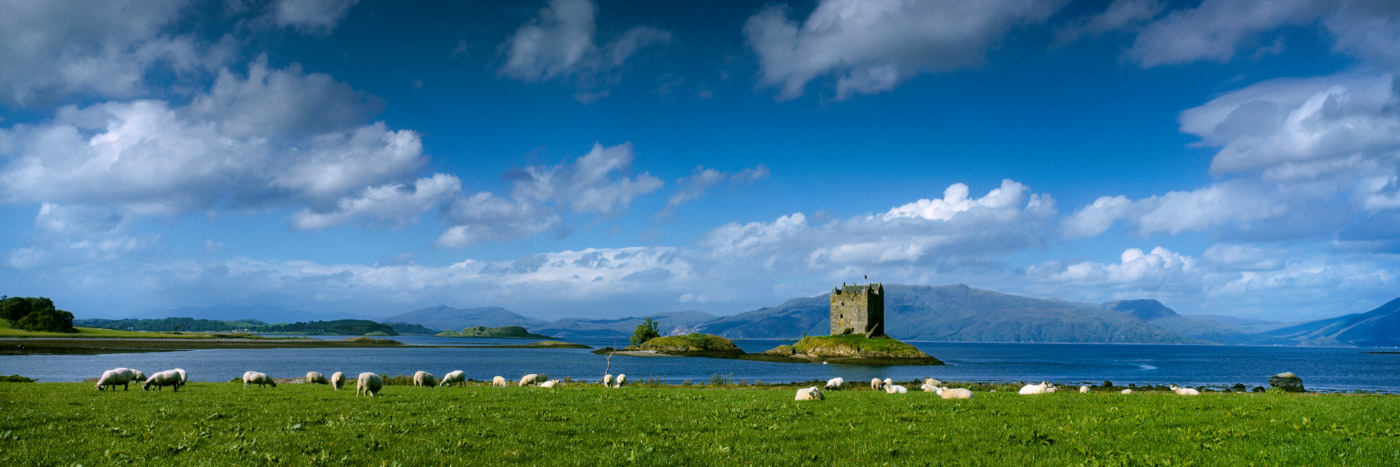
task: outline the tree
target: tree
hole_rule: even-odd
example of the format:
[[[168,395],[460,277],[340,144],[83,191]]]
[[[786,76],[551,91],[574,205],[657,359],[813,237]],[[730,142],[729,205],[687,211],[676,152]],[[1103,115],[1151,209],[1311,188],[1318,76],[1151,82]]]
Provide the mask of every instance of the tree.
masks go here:
[[[35,331],[76,332],[72,325],[73,317],[72,313],[57,309],[49,298],[17,297],[8,297],[0,303],[0,317],[7,321],[16,329]]]
[[[647,341],[653,338],[660,337],[659,330],[659,322],[647,317],[644,322],[638,325],[633,334],[630,341],[631,345],[638,345]]]

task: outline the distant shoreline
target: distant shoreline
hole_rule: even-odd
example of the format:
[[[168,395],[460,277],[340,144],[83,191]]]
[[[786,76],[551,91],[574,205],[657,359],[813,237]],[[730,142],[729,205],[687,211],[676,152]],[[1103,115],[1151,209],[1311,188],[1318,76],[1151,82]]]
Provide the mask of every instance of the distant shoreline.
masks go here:
[[[31,338],[0,338],[0,355],[68,354],[87,355],[117,353],[159,352],[210,349],[261,349],[284,348],[531,348],[574,348],[573,346],[551,345],[407,345],[398,342],[376,339],[369,341],[334,340],[307,338],[253,339],[227,339],[221,338],[207,339],[155,338],[98,338],[94,337],[60,338],[35,337]]]

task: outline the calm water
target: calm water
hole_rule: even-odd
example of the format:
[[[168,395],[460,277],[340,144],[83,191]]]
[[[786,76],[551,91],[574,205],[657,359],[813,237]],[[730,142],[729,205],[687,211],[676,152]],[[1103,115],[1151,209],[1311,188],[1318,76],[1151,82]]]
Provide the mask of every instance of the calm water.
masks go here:
[[[1400,354],[1365,354],[1368,349],[1223,346],[1136,345],[915,343],[919,348],[949,364],[935,367],[869,367],[838,365],[794,364],[699,358],[613,356],[610,373],[626,373],[631,381],[653,377],[669,383],[706,382],[714,375],[767,382],[805,381],[840,376],[859,383],[875,377],[908,380],[930,376],[951,381],[1005,382],[1045,380],[1067,385],[1111,381],[1117,385],[1174,383],[1193,386],[1265,385],[1269,375],[1289,370],[1301,376],[1308,390],[1400,392]],[[373,349],[220,349],[127,354],[0,356],[0,374],[18,374],[45,381],[78,381],[99,376],[103,370],[123,366],[152,372],[180,366],[196,381],[225,381],[240,377],[245,370],[263,371],[275,377],[297,377],[314,370],[328,375],[339,370],[351,375],[366,371],[393,375],[425,370],[439,376],[461,369],[473,380],[488,380],[499,374],[513,380],[528,372],[588,381],[601,377],[607,364],[606,358],[581,349],[420,348],[408,347]],[[419,336],[395,337],[406,344],[521,344],[529,340],[460,339]],[[735,342],[747,352],[762,351],[790,341],[744,340]],[[570,340],[596,347],[624,344],[611,339]]]

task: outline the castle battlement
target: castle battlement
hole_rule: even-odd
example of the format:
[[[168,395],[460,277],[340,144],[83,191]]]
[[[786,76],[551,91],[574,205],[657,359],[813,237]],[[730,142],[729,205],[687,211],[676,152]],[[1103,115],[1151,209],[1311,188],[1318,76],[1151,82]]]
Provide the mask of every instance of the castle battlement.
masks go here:
[[[834,289],[830,296],[830,335],[850,333],[866,334],[871,337],[884,336],[884,292],[882,283],[859,285],[843,285]]]

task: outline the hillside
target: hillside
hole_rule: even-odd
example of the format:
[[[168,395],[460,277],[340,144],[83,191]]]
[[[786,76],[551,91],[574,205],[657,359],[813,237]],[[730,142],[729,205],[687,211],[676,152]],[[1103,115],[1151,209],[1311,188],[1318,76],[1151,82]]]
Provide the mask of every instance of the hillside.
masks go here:
[[[713,314],[697,311],[681,311],[654,314],[645,316],[608,319],[563,318],[544,325],[535,332],[565,338],[594,337],[610,337],[629,338],[638,325],[648,318],[660,323],[660,335],[670,335],[689,334],[700,324],[717,319]]]
[[[1229,344],[1268,343],[1244,329],[1228,323],[1206,318],[1182,316],[1156,300],[1146,299],[1109,302],[1101,305],[1105,309],[1128,314],[1180,336],[1209,342]]]
[[[173,318],[106,320],[99,319],[77,320],[83,326],[109,329],[139,331],[223,332],[232,331],[273,334],[364,335],[374,333],[378,335],[398,335],[397,330],[390,326],[367,320],[356,320],[352,319],[269,324],[258,321],[224,321],[178,317]],[[419,327],[413,325],[410,329]]]
[[[916,286],[886,284],[886,334],[904,340],[991,342],[1188,343],[1193,341],[1147,323],[1131,315],[1082,304],[1023,297],[970,288],[964,285]],[[700,326],[698,331],[734,338],[800,338],[803,334],[824,335],[829,333],[829,299],[826,295],[791,300],[779,306],[721,318]]]
[[[1368,312],[1351,314],[1329,319],[1308,322],[1263,333],[1264,336],[1287,340],[1300,345],[1344,345],[1389,347],[1400,346],[1400,297]]]
[[[540,320],[523,316],[500,307],[487,307],[460,309],[443,305],[439,305],[384,318],[381,322],[398,322],[416,324],[438,331],[457,330],[469,327],[483,326],[488,327],[518,326],[533,329],[540,328],[545,322]]]
[[[152,310],[137,314],[133,318],[156,319],[174,317],[181,317],[219,321],[245,321],[254,320],[269,323],[278,323],[320,321],[343,319],[364,319],[364,317],[347,313],[317,313],[295,310],[269,305],[215,305],[206,307],[188,306],[163,310]]]

